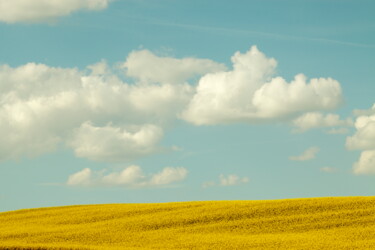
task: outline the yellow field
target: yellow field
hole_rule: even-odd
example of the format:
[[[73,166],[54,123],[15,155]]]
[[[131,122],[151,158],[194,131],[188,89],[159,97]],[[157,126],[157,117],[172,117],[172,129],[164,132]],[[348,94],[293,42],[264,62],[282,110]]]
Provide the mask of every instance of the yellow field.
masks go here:
[[[72,206],[23,210],[0,213],[0,249],[162,249],[246,249],[250,248],[273,249],[375,249],[375,197],[350,197],[346,198],[324,198],[263,201],[218,201],[151,204],[120,204]]]

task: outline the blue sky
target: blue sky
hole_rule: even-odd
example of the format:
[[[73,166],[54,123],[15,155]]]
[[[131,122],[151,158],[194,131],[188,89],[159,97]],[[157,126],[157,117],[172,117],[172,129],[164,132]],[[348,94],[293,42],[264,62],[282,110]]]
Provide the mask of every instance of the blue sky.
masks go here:
[[[25,1],[0,1],[0,204],[0,212],[25,208],[79,204],[188,201],[193,200],[243,200],[335,196],[372,196],[375,191],[375,90],[375,22],[373,1],[271,1],[153,0],[71,0],[53,4],[41,0]]]

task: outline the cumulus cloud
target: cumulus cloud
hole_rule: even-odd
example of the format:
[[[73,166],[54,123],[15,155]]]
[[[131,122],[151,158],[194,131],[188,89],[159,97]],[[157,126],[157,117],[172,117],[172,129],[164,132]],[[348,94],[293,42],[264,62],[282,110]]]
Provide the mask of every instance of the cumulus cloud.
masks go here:
[[[341,120],[338,114],[324,114],[320,112],[309,112],[300,116],[292,121],[292,123],[295,128],[294,132],[304,132],[308,130],[316,128],[331,127],[344,127],[351,126],[353,125],[353,121],[349,118],[345,120]],[[327,133],[331,133],[333,134],[338,133],[342,133],[348,130],[341,130],[346,128],[339,128],[341,129],[331,130]]]
[[[188,172],[185,168],[181,167],[168,167],[164,168],[161,172],[154,174],[150,174],[146,175],[139,166],[133,165],[123,169],[119,172],[114,172],[106,173],[106,170],[98,171],[93,171],[88,168],[82,170],[69,176],[66,184],[70,186],[84,186],[88,187],[93,186],[108,186],[106,187],[116,186],[132,188],[155,187],[166,187],[172,184],[180,182],[184,180],[187,176]]]
[[[227,68],[223,65],[208,59],[188,58],[179,59],[168,57],[160,57],[148,50],[141,50],[139,51],[134,51],[128,55],[126,62],[123,65],[128,76],[136,78],[143,82],[175,83],[182,83],[193,77],[203,75],[212,72],[222,71]]]
[[[359,159],[353,166],[353,172],[358,175],[363,174],[367,175],[368,174],[375,174],[375,150],[367,150],[362,152]]]
[[[189,84],[128,84],[122,81],[115,75],[106,70],[107,66],[102,62],[94,67],[90,66],[90,72],[83,71],[73,68],[56,68],[41,64],[30,63],[14,68],[7,65],[0,65],[0,138],[0,159],[16,158],[24,155],[33,156],[38,155],[55,150],[60,145],[67,145],[73,148],[78,156],[93,159],[109,160],[112,155],[115,159],[129,159],[131,155],[140,156],[156,151],[151,149],[162,136],[162,127],[177,118],[176,114],[182,110],[191,98],[192,88]],[[108,150],[116,145],[120,146],[110,154]],[[98,156],[94,156],[90,150],[98,150]],[[89,149],[88,143],[96,144]],[[124,155],[120,157],[120,150]]]
[[[352,136],[347,137],[346,144],[347,148],[351,150],[358,150],[375,149],[375,115],[370,115],[372,116],[361,116],[357,117],[355,124],[356,131],[354,135]]]
[[[196,125],[205,125],[222,123],[245,122],[251,123],[268,121],[278,119],[285,119],[299,114],[304,112],[328,110],[335,108],[342,102],[342,96],[340,84],[336,80],[329,78],[315,78],[308,81],[306,77],[302,74],[296,75],[293,81],[289,83],[281,77],[273,77],[277,64],[276,60],[272,58],[268,58],[254,46],[245,53],[236,52],[232,58],[233,68],[231,71],[223,71],[204,75],[199,81],[195,95],[187,108],[182,114],[182,118]]]
[[[306,150],[300,155],[296,156],[291,156],[290,155],[289,160],[296,161],[307,161],[315,158],[317,153],[319,152],[319,148],[317,147],[311,147]]]
[[[105,9],[109,5],[110,0],[0,0],[0,21],[8,23],[16,23],[18,22],[27,23],[48,22],[54,20],[59,17],[68,15],[76,11],[81,10],[95,11]]]
[[[69,176],[67,183],[67,185],[74,186],[89,186],[91,183],[92,174],[92,170],[88,168],[83,169],[83,170]]]
[[[91,180],[91,185],[98,185],[103,184],[109,186],[136,186],[145,183],[145,177],[143,172],[141,168],[138,166],[133,165],[128,167],[124,169],[120,172],[113,172],[102,176],[102,174],[101,173],[97,173],[97,175],[96,179]]]
[[[85,69],[51,67],[43,64],[30,63],[16,67],[0,64],[0,143],[0,159],[16,158],[24,155],[33,156],[53,151],[62,144],[72,148],[77,156],[99,161],[125,161],[150,154],[158,151],[158,144],[165,128],[178,118],[182,118],[194,124],[207,124],[268,121],[276,119],[286,119],[291,116],[310,111],[333,108],[341,101],[341,91],[339,83],[332,79],[313,79],[308,83],[303,75],[298,75],[292,83],[287,83],[280,77],[272,78],[277,64],[273,58],[268,58],[254,46],[244,54],[238,52],[232,57],[233,69],[225,72],[225,66],[207,59],[189,58],[178,59],[167,57],[160,57],[147,50],[135,51],[131,53],[123,64],[126,76],[136,78],[134,83],[125,83],[117,74],[104,60],[89,66]],[[202,75],[196,87],[188,82]]]
[[[107,75],[111,73],[111,69],[110,68],[105,60],[101,60],[101,61],[91,65],[87,66],[88,69],[91,70],[91,74],[94,75]]]
[[[88,122],[81,125],[75,132],[72,140],[70,143],[76,155],[76,156],[98,161],[126,161],[153,153],[157,150],[157,144],[163,136],[163,132],[161,128],[154,125],[143,125],[138,128],[133,128],[134,132],[129,131],[124,128],[108,125],[101,127],[97,127]]]
[[[223,175],[225,174],[220,174],[218,183],[217,183],[214,181],[208,181],[203,183],[201,187],[206,188],[218,185],[221,186],[232,186],[244,184],[249,182],[249,178],[247,177],[242,177],[242,178],[235,174]]]
[[[362,150],[359,160],[353,164],[353,174],[375,174],[375,103],[372,108],[368,110],[355,111],[355,114],[359,115],[355,121],[355,125],[356,131],[354,135],[347,137],[346,142],[346,147],[350,150]]]
[[[163,185],[167,185],[171,183],[178,182],[184,179],[188,173],[186,169],[181,167],[178,168],[166,167],[160,173],[154,174],[151,178],[149,182],[149,185],[156,186]]]

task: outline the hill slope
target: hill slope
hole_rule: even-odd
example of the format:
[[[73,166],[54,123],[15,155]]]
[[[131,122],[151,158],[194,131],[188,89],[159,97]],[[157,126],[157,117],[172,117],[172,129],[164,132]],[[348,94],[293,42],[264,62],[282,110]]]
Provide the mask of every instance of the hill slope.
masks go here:
[[[375,197],[349,197],[347,198],[324,198],[263,201],[218,201],[151,204],[118,204],[73,206],[24,210],[0,213],[0,249],[66,249],[120,249],[159,248],[164,249],[177,248],[194,249],[198,248],[221,249],[239,249],[254,248],[271,249],[275,248],[288,249],[347,249],[360,248],[375,249]]]

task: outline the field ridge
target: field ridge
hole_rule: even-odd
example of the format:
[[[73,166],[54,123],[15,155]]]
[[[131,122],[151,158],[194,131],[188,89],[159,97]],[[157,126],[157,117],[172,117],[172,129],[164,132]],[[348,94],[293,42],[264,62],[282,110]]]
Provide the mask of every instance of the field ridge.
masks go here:
[[[251,248],[268,249],[375,249],[375,197],[329,197],[325,198],[315,198],[249,201],[207,201],[141,204],[122,204],[82,205],[20,210],[0,213],[0,249],[191,249],[247,249]]]

